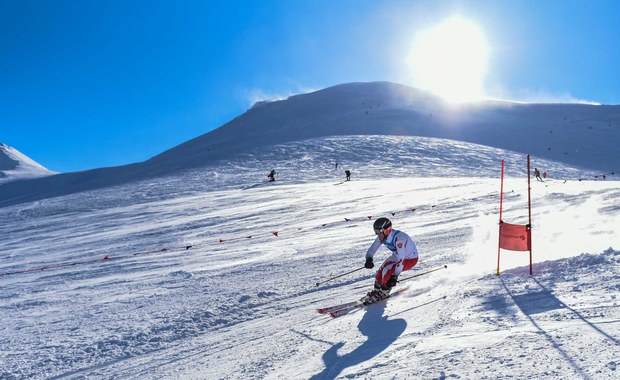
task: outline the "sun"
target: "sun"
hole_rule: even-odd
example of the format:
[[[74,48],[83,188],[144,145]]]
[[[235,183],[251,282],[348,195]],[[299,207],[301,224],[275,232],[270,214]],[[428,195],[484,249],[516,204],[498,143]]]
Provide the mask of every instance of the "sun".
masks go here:
[[[485,36],[477,25],[470,21],[460,17],[453,17],[417,35],[415,39],[410,59],[415,86],[432,92],[450,101],[470,101],[484,98],[483,86],[487,68],[488,56],[488,48]]]

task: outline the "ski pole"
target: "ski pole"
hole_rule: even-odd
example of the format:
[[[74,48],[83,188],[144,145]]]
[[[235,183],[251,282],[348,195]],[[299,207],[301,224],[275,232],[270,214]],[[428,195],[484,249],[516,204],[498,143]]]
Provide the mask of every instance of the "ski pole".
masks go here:
[[[408,277],[405,278],[397,281],[399,283],[413,278],[428,274],[432,272],[437,271],[443,269],[447,269],[447,265],[443,265],[443,266],[437,268],[421,273]]]
[[[322,284],[338,278],[355,272],[360,270],[365,269],[365,267],[361,267],[346,273],[333,277],[321,282],[317,282],[316,285],[317,287]]]

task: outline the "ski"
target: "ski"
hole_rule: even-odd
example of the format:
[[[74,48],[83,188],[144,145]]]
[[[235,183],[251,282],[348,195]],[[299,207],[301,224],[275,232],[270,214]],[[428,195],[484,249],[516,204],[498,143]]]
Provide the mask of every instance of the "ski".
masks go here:
[[[366,307],[383,301],[398,295],[409,288],[405,287],[396,291],[385,298],[374,302],[365,303],[360,300],[355,301],[329,307],[317,309],[318,312],[322,314],[329,314],[331,318],[336,318],[347,314],[353,311],[358,309],[362,309]]]
[[[354,310],[365,308],[365,307],[381,301],[386,300],[401,293],[409,287],[404,287],[388,295],[386,298],[365,304],[362,300],[355,301],[333,306],[317,309],[318,313],[323,314],[329,314],[333,319],[349,313]],[[447,269],[447,265],[443,265],[443,266],[421,273],[401,279],[398,283],[431,273],[443,269]],[[324,281],[325,282],[362,269],[364,268],[359,268],[352,271]],[[317,283],[316,286],[318,286],[322,283]]]
[[[349,307],[357,304],[361,302],[359,301],[352,301],[354,302],[349,302],[337,305],[322,308],[318,308],[317,311],[318,313],[323,314],[329,313],[333,311]]]
[[[357,309],[361,309],[373,304],[365,304],[360,301],[356,301],[350,306],[329,312],[330,317],[335,318],[345,315]]]
[[[359,309],[363,309],[369,306],[385,301],[394,296],[400,293],[403,290],[399,290],[399,291],[389,295],[385,298],[371,302],[363,302],[360,300],[353,303],[353,305],[329,312],[329,314],[332,318],[336,318],[347,314],[355,310]]]

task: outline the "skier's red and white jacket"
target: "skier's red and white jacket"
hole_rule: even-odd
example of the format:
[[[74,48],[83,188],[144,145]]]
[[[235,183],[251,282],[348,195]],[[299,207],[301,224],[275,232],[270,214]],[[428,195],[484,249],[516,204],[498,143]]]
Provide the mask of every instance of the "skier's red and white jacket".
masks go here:
[[[397,262],[396,269],[395,267],[394,275],[398,277],[402,271],[403,265],[403,261],[405,260],[418,258],[418,253],[416,245],[412,238],[404,232],[397,230],[392,230],[383,242],[377,237],[367,251],[366,258],[372,258],[381,245],[382,244],[386,246],[393,254],[385,261]]]

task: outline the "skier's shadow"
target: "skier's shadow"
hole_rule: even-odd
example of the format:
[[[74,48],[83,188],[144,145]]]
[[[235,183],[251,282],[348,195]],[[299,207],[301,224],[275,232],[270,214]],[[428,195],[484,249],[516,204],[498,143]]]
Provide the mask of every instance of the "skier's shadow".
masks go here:
[[[368,338],[362,345],[350,352],[341,356],[338,354],[338,350],[343,347],[345,343],[341,342],[334,345],[325,352],[322,357],[326,368],[320,373],[315,375],[310,379],[314,380],[335,379],[344,369],[364,362],[371,359],[381,353],[393,343],[405,330],[407,323],[402,319],[388,319],[383,313],[386,305],[383,303],[378,305],[373,305],[367,308],[364,316],[358,325],[359,331]]]

